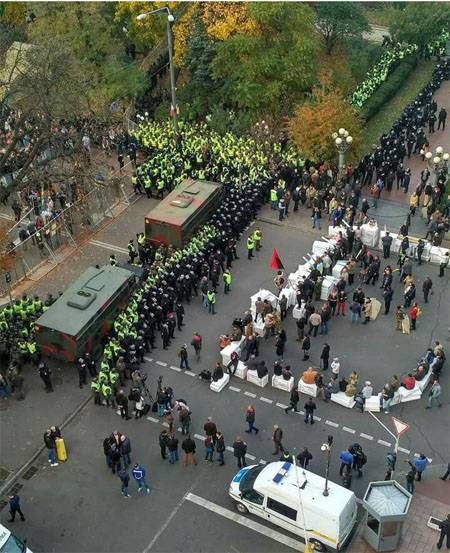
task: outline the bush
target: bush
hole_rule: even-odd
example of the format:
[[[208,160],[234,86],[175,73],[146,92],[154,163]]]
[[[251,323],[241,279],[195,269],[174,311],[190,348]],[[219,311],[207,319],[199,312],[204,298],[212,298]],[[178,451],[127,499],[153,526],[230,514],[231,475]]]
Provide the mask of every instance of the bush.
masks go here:
[[[404,59],[367,101],[361,111],[361,116],[367,121],[371,119],[383,106],[386,102],[392,98],[405,83],[409,75],[413,72],[416,67],[419,59],[415,55]]]

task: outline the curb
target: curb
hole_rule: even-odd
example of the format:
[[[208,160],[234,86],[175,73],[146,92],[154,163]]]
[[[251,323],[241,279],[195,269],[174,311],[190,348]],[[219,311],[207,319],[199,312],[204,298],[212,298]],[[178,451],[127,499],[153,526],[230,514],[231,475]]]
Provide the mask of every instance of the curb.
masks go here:
[[[41,445],[32,455],[18,470],[8,477],[0,488],[0,496],[5,495],[7,490],[23,475],[34,462],[43,452],[46,448],[45,444]],[[90,395],[82,401],[68,417],[59,427],[63,429],[71,423],[73,419],[77,416],[92,399],[92,395]]]

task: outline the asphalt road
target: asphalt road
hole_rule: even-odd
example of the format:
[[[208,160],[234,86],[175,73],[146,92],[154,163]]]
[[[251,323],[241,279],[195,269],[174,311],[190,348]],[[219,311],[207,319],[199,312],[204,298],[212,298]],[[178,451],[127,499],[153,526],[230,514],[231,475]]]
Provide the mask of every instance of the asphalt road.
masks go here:
[[[257,531],[234,517],[233,505],[227,493],[229,482],[237,469],[231,452],[227,451],[225,467],[203,462],[204,447],[201,440],[205,418],[212,416],[225,437],[227,447],[243,432],[245,407],[251,402],[256,406],[256,424],[261,430],[257,436],[244,435],[248,445],[249,462],[272,461],[271,428],[276,423],[283,427],[286,448],[294,454],[306,445],[313,455],[311,470],[324,475],[325,457],[319,449],[329,433],[335,436],[330,477],[338,482],[339,452],[357,440],[363,447],[369,459],[362,479],[353,479],[352,487],[360,498],[370,481],[384,478],[386,454],[392,449],[392,438],[368,415],[317,400],[319,419],[314,426],[306,426],[301,415],[285,415],[280,405],[288,404],[288,393],[268,387],[262,390],[238,379],[220,394],[215,394],[195,376],[201,369],[213,366],[218,357],[218,335],[230,330],[233,318],[249,306],[249,297],[263,287],[273,288],[273,271],[268,267],[273,247],[277,247],[288,272],[294,270],[318,234],[292,228],[295,216],[291,215],[288,228],[262,222],[263,249],[253,261],[246,260],[241,244],[241,259],[234,263],[232,293],[226,298],[219,292],[217,299],[217,316],[208,315],[201,307],[199,299],[194,299],[186,309],[186,325],[169,350],[155,349],[145,364],[152,391],[160,374],[175,390],[175,395],[188,401],[193,411],[192,434],[197,436],[199,467],[172,466],[159,457],[158,436],[163,427],[152,413],[149,419],[124,422],[111,410],[89,404],[64,432],[70,460],[65,464],[50,469],[44,454],[36,464],[39,472],[20,491],[27,523],[14,523],[18,535],[27,538],[32,551],[218,551],[287,551],[290,547],[279,543],[278,529],[251,518],[267,529]],[[445,339],[449,319],[448,280],[438,279],[436,266],[414,267],[414,276],[420,282],[426,272],[433,273],[435,292],[418,323],[418,330],[409,336],[394,332],[393,316],[382,316],[365,326],[351,326],[347,318],[332,321],[326,341],[331,345],[331,354],[341,357],[343,375],[358,369],[361,381],[369,378],[377,391],[393,373],[402,374],[414,366],[418,357],[433,339]],[[402,471],[405,460],[421,450],[433,459],[432,466],[448,462],[448,399],[446,395],[443,409],[425,410],[425,399],[395,407],[392,414],[409,423],[412,429],[401,439],[398,469]],[[132,441],[132,458],[146,465],[152,490],[150,497],[139,497],[131,484],[131,499],[122,499],[118,480],[106,468],[102,447],[102,439],[114,429],[127,433]],[[199,364],[190,356],[192,374],[170,368],[178,366],[177,349],[182,342],[188,343],[196,329],[203,335],[204,349]],[[297,379],[308,364],[302,361],[295,335],[294,322],[290,314],[285,325],[288,337],[285,359],[293,368]],[[272,338],[262,345],[260,353],[270,367],[276,357]],[[123,231],[112,229],[109,236],[95,239],[125,245],[123,234],[127,227],[124,222]],[[313,338],[311,363],[317,365],[324,337]],[[448,391],[448,371],[444,371],[443,389]],[[381,413],[380,418],[391,429],[390,417]],[[401,295],[401,287],[395,282],[395,298]],[[5,508],[1,513],[2,524],[8,518]],[[109,252],[99,247],[98,254],[109,256]],[[371,287],[375,296],[380,296],[378,287]],[[143,212],[144,200],[135,205]],[[301,409],[306,398],[302,396]]]

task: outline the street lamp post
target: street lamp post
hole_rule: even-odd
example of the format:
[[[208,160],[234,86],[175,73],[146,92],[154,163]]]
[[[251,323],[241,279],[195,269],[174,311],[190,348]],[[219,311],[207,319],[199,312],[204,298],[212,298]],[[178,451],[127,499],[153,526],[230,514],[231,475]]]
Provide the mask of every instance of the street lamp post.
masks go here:
[[[439,176],[444,168],[448,166],[448,161],[450,156],[449,153],[444,153],[444,149],[440,146],[438,146],[435,151],[435,155],[430,151],[425,154],[425,158],[432,177],[431,183],[434,188],[437,183]]]
[[[329,494],[328,486],[329,474],[330,463],[331,457],[331,453],[333,441],[333,436],[329,434],[327,441],[327,443],[322,444],[321,449],[322,451],[327,452],[327,460],[326,473],[325,484],[323,494],[326,498]]]
[[[169,64],[171,91],[171,113],[174,127],[175,137],[178,138],[179,132],[177,106],[174,68],[173,59],[173,53],[172,32],[171,25],[174,21],[174,17],[167,6],[151,11],[139,14],[136,18],[138,20],[144,20],[147,16],[165,12],[167,15],[167,38],[168,42]]]
[[[342,175],[345,165],[345,154],[348,150],[353,142],[353,138],[346,129],[340,128],[338,132],[333,133],[332,137],[339,154],[339,173]]]

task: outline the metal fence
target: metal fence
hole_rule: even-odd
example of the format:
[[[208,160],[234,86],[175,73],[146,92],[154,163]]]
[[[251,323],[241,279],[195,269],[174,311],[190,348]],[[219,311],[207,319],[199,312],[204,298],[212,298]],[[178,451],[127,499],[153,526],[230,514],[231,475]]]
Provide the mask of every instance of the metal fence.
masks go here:
[[[131,169],[128,163],[121,172],[117,172],[102,182],[96,182],[91,190],[63,209],[41,229],[24,241],[17,238],[10,243],[9,249],[12,267],[8,270],[9,276],[5,273],[0,275],[0,296],[7,296],[10,288],[26,277],[36,281],[66,258],[73,251],[87,239],[106,220],[115,217],[119,207],[129,205],[129,198],[131,194],[129,179],[126,169]]]

